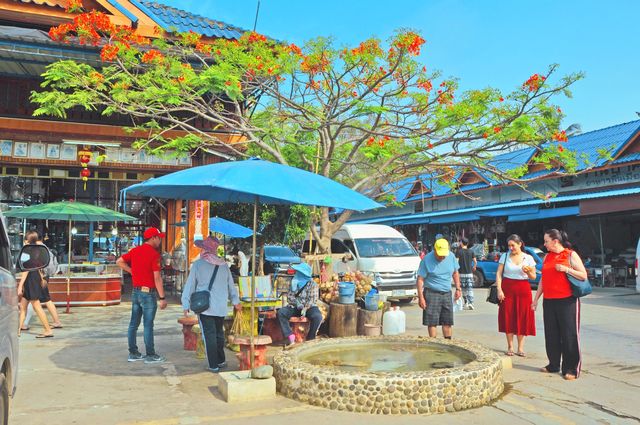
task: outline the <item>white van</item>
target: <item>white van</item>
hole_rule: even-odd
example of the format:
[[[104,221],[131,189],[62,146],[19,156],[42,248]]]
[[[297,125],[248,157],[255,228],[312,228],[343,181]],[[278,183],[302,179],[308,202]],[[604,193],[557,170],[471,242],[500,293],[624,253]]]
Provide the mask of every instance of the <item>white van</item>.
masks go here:
[[[388,295],[388,298],[409,302],[417,295],[415,283],[420,261],[419,255],[414,248],[402,234],[391,227],[384,225],[362,224],[345,224],[332,236],[331,250],[333,254],[351,253],[351,261],[336,261],[333,265],[333,270],[337,273],[357,270],[372,275],[380,293]],[[308,250],[308,240],[305,244]]]

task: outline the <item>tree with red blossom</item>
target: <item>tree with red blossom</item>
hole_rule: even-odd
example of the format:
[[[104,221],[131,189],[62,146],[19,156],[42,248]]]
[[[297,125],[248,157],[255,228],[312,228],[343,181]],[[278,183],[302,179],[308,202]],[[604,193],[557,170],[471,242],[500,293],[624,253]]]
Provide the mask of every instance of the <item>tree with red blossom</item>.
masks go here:
[[[557,146],[567,138],[558,128],[563,114],[552,102],[557,95],[570,95],[569,87],[583,76],[578,73],[558,78],[556,65],[521,81],[510,94],[491,88],[458,92],[458,81],[430,71],[418,60],[426,41],[416,32],[402,29],[385,43],[377,39],[366,40],[354,47],[337,47],[334,41],[323,37],[299,46],[276,41],[250,31],[237,40],[205,39],[193,32],[160,34],[154,39],[139,37],[132,28],[112,26],[98,11],[78,14],[72,23],[51,29],[51,38],[101,46],[102,66],[98,69],[86,64],[67,60],[51,64],[44,75],[43,91],[32,93],[32,100],[40,106],[35,113],[64,117],[69,109],[79,107],[101,111],[105,116],[116,113],[131,116],[134,128],[146,130],[150,136],[135,145],[154,153],[170,150],[189,152],[199,149],[231,151],[238,156],[254,155],[317,172],[377,199],[390,200],[389,184],[428,172],[457,188],[453,169],[474,169],[491,174],[494,179],[526,186],[523,170],[505,172],[489,163],[494,154],[521,147],[534,147],[542,152],[538,157],[559,160],[571,173],[576,154]],[[317,218],[321,229],[314,235],[322,250],[329,251],[331,236],[352,214],[345,210],[335,222],[330,221],[328,209],[323,209]],[[242,141],[232,144],[222,143],[211,129],[225,129],[244,136]],[[183,130],[186,135],[169,139],[167,130]],[[196,121],[205,122],[208,126],[196,125]]]

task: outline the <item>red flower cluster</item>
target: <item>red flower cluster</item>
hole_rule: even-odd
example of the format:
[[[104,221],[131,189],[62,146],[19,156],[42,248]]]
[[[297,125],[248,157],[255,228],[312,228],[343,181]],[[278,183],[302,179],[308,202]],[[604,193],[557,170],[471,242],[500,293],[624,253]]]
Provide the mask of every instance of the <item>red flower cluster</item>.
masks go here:
[[[195,31],[190,30],[189,32],[183,35],[183,42],[188,45],[191,45],[196,46],[200,41],[202,36],[200,34],[193,32]]]
[[[288,47],[289,51],[294,54],[300,56],[302,55],[302,50],[296,45],[292,43]]]
[[[302,71],[312,74],[326,71],[329,64],[329,60],[323,54],[319,56],[317,55],[313,56],[313,55],[303,57],[303,62],[302,60],[301,67]]]
[[[417,85],[417,87],[421,88],[428,92],[430,92],[432,89],[433,88],[432,83],[430,80],[425,80],[427,81],[419,82]]]
[[[107,62],[109,61],[113,61],[116,57],[119,51],[119,47],[116,45],[107,45],[102,48],[100,55],[102,60],[103,61]]]
[[[566,131],[562,130],[564,131],[559,131],[554,133],[552,136],[552,140],[560,142],[567,142],[568,140],[566,133]]]
[[[416,33],[412,32],[407,33],[402,35],[393,43],[395,47],[401,50],[406,49],[410,54],[417,57],[420,53],[421,46],[425,43],[424,39]]]
[[[546,79],[547,78],[538,74],[534,74],[523,84],[523,88],[527,89],[531,92],[538,90],[542,85]]]
[[[263,35],[256,32],[250,32],[247,40],[249,44],[250,43],[261,42],[266,42],[267,38]]]
[[[68,2],[67,6],[64,10],[68,13],[72,13],[79,12],[83,10],[83,5],[81,0],[68,0]]]
[[[368,40],[361,43],[358,47],[351,50],[352,55],[363,54],[367,54],[378,55],[382,54],[382,50],[379,45],[378,40]]]
[[[495,126],[493,130],[495,134],[497,134],[501,132],[502,130],[502,128],[498,126]]]
[[[144,63],[152,63],[156,61],[161,62],[164,60],[164,57],[160,51],[156,50],[150,50],[146,52],[142,55],[141,61]]]

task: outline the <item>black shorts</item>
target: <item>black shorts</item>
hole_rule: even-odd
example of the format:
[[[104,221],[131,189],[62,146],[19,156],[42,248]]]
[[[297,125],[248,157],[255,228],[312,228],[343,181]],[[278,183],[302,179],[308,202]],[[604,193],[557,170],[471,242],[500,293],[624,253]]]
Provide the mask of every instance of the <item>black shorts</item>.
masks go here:
[[[426,326],[453,325],[454,321],[452,295],[451,291],[445,292],[437,292],[424,288],[424,297],[426,301],[426,308],[423,312],[423,325]]]

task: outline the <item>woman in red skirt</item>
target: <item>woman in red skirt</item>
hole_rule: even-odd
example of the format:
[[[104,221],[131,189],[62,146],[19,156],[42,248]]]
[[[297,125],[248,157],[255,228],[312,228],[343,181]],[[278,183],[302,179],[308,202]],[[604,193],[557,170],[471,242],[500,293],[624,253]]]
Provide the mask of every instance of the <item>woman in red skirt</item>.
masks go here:
[[[532,307],[532,292],[528,279],[534,279],[536,275],[535,259],[524,252],[524,243],[518,235],[514,234],[507,238],[509,252],[502,255],[496,277],[496,283],[498,290],[498,297],[500,301],[498,317],[499,332],[505,333],[507,341],[507,356],[513,356],[513,336],[517,335],[517,355],[525,358],[524,345],[525,336],[535,336],[535,312]]]

